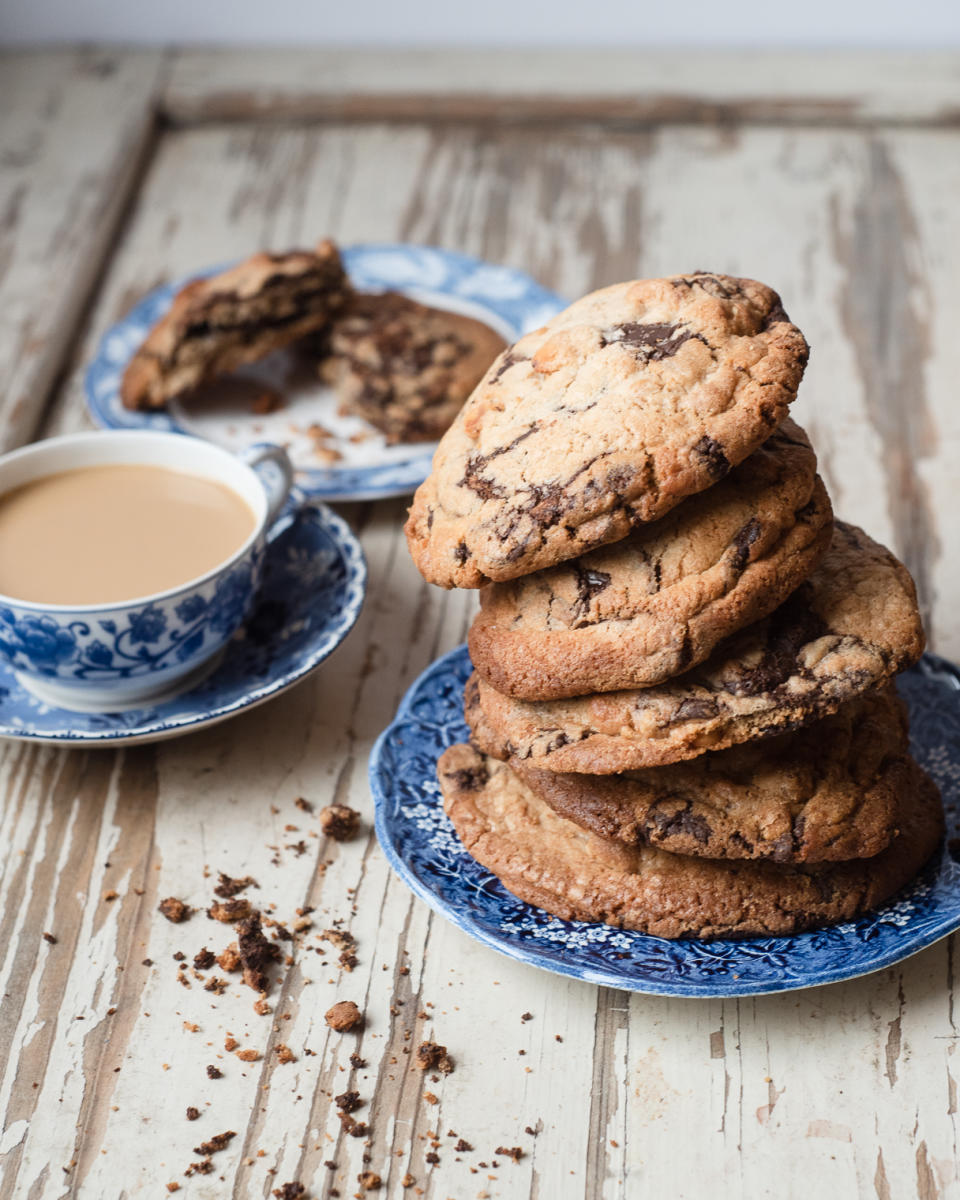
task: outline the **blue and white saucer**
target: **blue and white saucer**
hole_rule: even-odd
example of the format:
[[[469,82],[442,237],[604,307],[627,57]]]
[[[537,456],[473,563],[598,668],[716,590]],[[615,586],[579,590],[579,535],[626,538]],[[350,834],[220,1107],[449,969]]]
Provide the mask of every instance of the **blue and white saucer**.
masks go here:
[[[175,293],[189,280],[181,279],[151,291],[125,317],[105,333],[85,378],[87,404],[97,424],[109,428],[149,428],[200,435],[236,453],[262,441],[285,446],[298,469],[297,484],[312,497],[338,501],[383,498],[411,493],[429,473],[435,443],[388,445],[384,437],[359,418],[339,415],[335,395],[290,351],[281,351],[230,376],[222,385],[212,385],[192,401],[175,401],[167,411],[148,413],[127,411],[120,400],[119,387],[126,365],[154,323],[166,312]],[[510,342],[541,325],[564,307],[564,302],[525,273],[443,249],[403,244],[373,244],[349,247],[340,252],[353,285],[359,290],[397,290],[424,303],[472,316],[488,324]],[[266,386],[282,394],[284,406],[273,413],[257,415],[251,402]],[[197,273],[205,276],[220,271],[222,266]]]
[[[360,545],[342,518],[320,503],[308,503],[282,518],[271,532],[265,556],[263,577],[256,604],[247,622],[229,644],[217,668],[193,689],[153,706],[120,713],[93,714],[73,712],[45,704],[21,687],[5,660],[0,660],[0,737],[77,746],[128,745],[169,738],[219,722],[281,694],[313,671],[344,640],[360,615],[366,588],[366,565]]]
[[[467,855],[444,812],[436,774],[436,761],[444,749],[469,737],[462,713],[464,685],[472,669],[465,646],[436,661],[410,688],[393,723],[381,735],[370,758],[370,781],[376,804],[376,833],[392,867],[419,898],[473,938],[516,960],[574,978],[619,989],[681,997],[747,996],[819,985],[856,977],[896,963],[960,928],[960,867],[945,848],[923,874],[882,909],[857,921],[792,937],[710,941],[669,941],[604,925],[560,920],[510,895],[497,878]],[[956,835],[960,797],[960,671],[945,660],[926,654],[920,664],[899,679],[899,688],[910,709],[913,753],[942,789],[950,838]]]

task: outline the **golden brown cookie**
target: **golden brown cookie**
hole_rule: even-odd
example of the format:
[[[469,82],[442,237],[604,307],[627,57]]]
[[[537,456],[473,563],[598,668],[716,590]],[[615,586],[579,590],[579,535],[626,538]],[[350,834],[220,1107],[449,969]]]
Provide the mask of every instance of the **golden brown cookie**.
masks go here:
[[[524,700],[545,700],[654,685],[702,662],[723,638],[769,614],[808,576],[830,543],[832,524],[830,501],[816,471],[816,459],[805,433],[788,419],[763,445],[715,486],[683,502],[662,520],[640,528],[621,541],[543,571],[481,589],[481,609],[469,632],[470,655],[478,672],[501,693]]]
[[[661,518],[684,497],[708,488],[757,448],[785,417],[805,367],[808,350],[801,332],[788,320],[776,292],[752,280],[698,273],[692,275],[617,284],[585,296],[538,330],[523,337],[495,361],[441,441],[430,476],[417,491],[406,530],[413,558],[426,580],[447,587],[478,587],[490,581],[516,578],[625,537],[636,524]]]
[[[913,582],[901,562],[857,527],[837,522],[831,546],[809,578],[773,613],[729,638],[703,664],[667,682],[646,688],[543,702],[514,700],[479,680],[477,691],[485,720],[514,757],[552,771],[611,774],[674,762],[754,739],[794,729],[836,711],[845,702],[877,686],[916,661],[924,648],[924,637]]]
[[[502,337],[482,322],[461,314],[427,306],[394,292],[355,295],[331,327],[327,344],[328,356],[321,365],[322,377],[336,388],[345,410],[361,417],[383,432],[390,443],[436,440],[444,433],[492,361],[506,347]]]
[[[667,938],[784,935],[852,919],[878,906],[911,880],[934,852],[943,834],[943,812],[936,786],[911,759],[899,797],[898,835],[886,850],[874,858],[817,867],[786,866],[769,862],[721,861],[675,855],[650,845],[634,846],[603,838],[560,816],[525,785],[508,766],[462,744],[445,751],[437,766],[446,810],[466,850],[514,895],[563,919],[602,922]]]
[[[891,685],[850,702],[833,715],[797,731],[703,755],[692,760],[618,775],[565,774],[537,769],[515,759],[509,765],[531,790],[561,815],[602,836],[635,845],[647,843],[674,853],[710,858],[767,859],[777,862],[831,862],[870,857],[881,852],[896,834],[900,798],[909,773],[906,713]],[[479,744],[479,748],[502,757],[502,748]]]
[[[177,293],[168,312],[157,322],[129,363],[121,383],[121,398],[127,409],[160,409],[171,399],[216,376],[255,361],[326,325],[345,300],[350,290],[337,249],[330,240],[321,241],[314,252],[296,251],[284,254],[259,253],[218,275],[192,281]]]

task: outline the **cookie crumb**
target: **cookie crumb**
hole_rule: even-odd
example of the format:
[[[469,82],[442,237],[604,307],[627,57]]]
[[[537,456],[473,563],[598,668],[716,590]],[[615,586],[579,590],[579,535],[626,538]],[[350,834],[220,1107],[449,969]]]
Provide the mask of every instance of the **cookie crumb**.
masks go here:
[[[334,1097],[334,1101],[338,1108],[347,1113],[351,1113],[357,1110],[363,1103],[357,1091],[349,1091]]]
[[[413,1065],[423,1071],[436,1069],[444,1074],[450,1074],[454,1069],[454,1061],[448,1054],[445,1046],[432,1042],[423,1042],[417,1049]]]
[[[231,899],[239,893],[249,887],[258,887],[257,881],[252,876],[233,878],[221,871],[218,875],[219,881],[214,890],[215,895],[224,899]]]
[[[412,1187],[416,1182],[416,1178],[411,1173],[407,1172],[403,1177],[401,1181],[401,1186],[406,1189]]]
[[[200,1111],[194,1106],[189,1106],[186,1110],[186,1119],[189,1121],[194,1121],[200,1118]]]
[[[182,900],[171,896],[162,900],[158,906],[158,910],[165,918],[173,923],[181,923],[189,918],[192,914],[192,909]]]
[[[238,899],[229,899],[222,901],[215,901],[207,911],[208,917],[223,923],[230,923],[246,919],[251,916],[252,910],[249,900],[242,897]]]
[[[207,1141],[194,1148],[194,1153],[205,1157],[209,1157],[227,1147],[232,1139],[236,1136],[236,1132],[229,1130],[214,1136]]]
[[[340,1032],[358,1029],[363,1025],[364,1020],[363,1015],[353,1001],[338,1001],[325,1013],[325,1020],[329,1027]]]
[[[319,818],[322,831],[324,835],[340,842],[347,840],[354,836],[358,829],[360,816],[359,812],[346,805],[338,804],[326,806],[320,811]]]
[[[302,811],[306,813],[311,813],[314,811],[313,804],[304,798],[302,797],[297,797],[294,802],[295,806]]]
[[[240,960],[242,967],[243,982],[258,992],[265,993],[269,990],[269,979],[264,968],[282,956],[278,946],[267,939],[263,932],[258,914],[254,914],[240,922],[237,928],[238,937],[237,942]]]
[[[296,1181],[283,1184],[278,1188],[272,1190],[272,1195],[280,1200],[306,1200],[306,1191],[304,1185]]]
[[[375,1191],[380,1189],[382,1182],[380,1175],[371,1171],[366,1171],[358,1174],[358,1181],[363,1191]]]
[[[216,1066],[211,1064],[206,1067],[206,1071],[208,1078],[214,1080],[222,1078],[222,1073]]]
[[[426,1102],[431,1105],[435,1105],[439,1103],[438,1097],[433,1093],[429,1091],[425,1092],[423,1097]]]
[[[237,972],[241,967],[241,961],[237,943],[230,943],[217,957],[216,960],[221,969],[229,973]]]
[[[520,1159],[524,1156],[524,1152],[521,1147],[514,1147],[510,1148],[503,1146],[498,1146],[495,1151],[496,1154],[511,1158],[514,1163],[519,1163]]]
[[[236,1057],[242,1061],[247,1062],[254,1062],[259,1060],[261,1054],[256,1050],[251,1048],[251,1049],[236,1050]]]
[[[42,935],[44,940],[51,944],[57,944],[58,939],[52,934],[48,932],[44,931]]]
[[[282,1064],[285,1064],[297,1061],[295,1053],[284,1043],[277,1043],[274,1048],[277,1054],[278,1061]]]

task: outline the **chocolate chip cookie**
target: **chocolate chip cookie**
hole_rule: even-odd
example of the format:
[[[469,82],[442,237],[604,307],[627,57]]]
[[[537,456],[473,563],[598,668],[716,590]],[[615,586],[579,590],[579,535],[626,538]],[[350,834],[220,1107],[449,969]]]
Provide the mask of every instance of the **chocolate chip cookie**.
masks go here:
[[[774,613],[728,638],[704,663],[681,676],[649,688],[544,702],[519,701],[503,695],[481,679],[477,691],[485,720],[513,756],[534,766],[561,772],[610,774],[694,758],[702,753],[796,728],[835,711],[845,702],[877,686],[918,660],[925,642],[913,582],[897,558],[854,526],[837,522],[830,548],[810,577]]]
[[[835,715],[791,733],[706,754],[689,761],[617,775],[564,774],[531,767],[527,761],[511,760],[510,766],[526,785],[558,814],[606,838],[633,845],[650,844],[674,853],[725,859],[767,859],[777,862],[836,862],[880,854],[896,834],[899,805],[909,774],[906,714],[891,685],[845,704]],[[502,757],[502,747],[482,745],[478,748]]]
[[[121,383],[121,399],[130,409],[153,409],[219,375],[255,361],[326,325],[345,302],[350,290],[336,246],[327,239],[313,251],[296,251],[284,254],[259,253],[218,275],[192,281],[177,293],[168,312],[157,322],[129,363]]]
[[[719,861],[675,855],[649,845],[632,846],[604,838],[560,816],[504,764],[464,744],[447,749],[437,765],[446,810],[466,850],[519,898],[564,919],[597,921],[666,938],[785,935],[854,918],[884,902],[915,875],[934,852],[943,834],[943,813],[937,788],[910,759],[898,794],[897,835],[887,849],[874,858],[817,867],[788,866],[767,862]]]
[[[321,365],[321,376],[336,388],[344,410],[362,417],[384,433],[389,443],[433,441],[444,433],[494,358],[505,348],[504,339],[482,322],[461,314],[429,307],[394,292],[355,295],[331,327],[327,344],[328,356]]]
[[[704,661],[723,638],[770,613],[808,576],[829,545],[832,528],[831,504],[816,471],[816,458],[803,431],[788,419],[765,443],[718,484],[678,505],[668,516],[614,544],[540,572],[484,588],[480,594],[482,608],[469,631],[470,654],[477,671],[501,693],[524,700],[545,700],[654,685]]]
[[[439,444],[430,476],[416,493],[406,529],[412,556],[426,580],[447,587],[475,587],[524,575],[625,537],[638,523],[660,519],[683,498],[710,487],[760,445],[785,416],[807,362],[807,344],[771,289],[752,280],[699,273],[686,276],[618,284],[585,296],[539,330],[525,336],[495,361]]]

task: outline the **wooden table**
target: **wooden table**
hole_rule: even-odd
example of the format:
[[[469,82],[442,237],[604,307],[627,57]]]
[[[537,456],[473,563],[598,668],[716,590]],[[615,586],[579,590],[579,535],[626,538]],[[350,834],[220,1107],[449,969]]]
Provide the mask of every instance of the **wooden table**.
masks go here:
[[[0,1197],[165,1196],[168,1181],[189,1197],[260,1196],[298,1179],[313,1197],[352,1196],[365,1169],[383,1176],[381,1195],[468,1198],[866,1196],[889,1200],[959,1196],[954,938],[893,969],[842,986],[742,1001],[678,1001],[603,990],[527,969],[476,945],[432,915],[391,876],[371,831],[366,756],[415,673],[463,638],[474,598],[428,588],[414,571],[401,536],[404,502],[343,506],[370,559],[370,597],[352,637],[312,679],[269,706],[201,734],[128,752],[65,752],[6,742],[0,752],[0,978]],[[956,532],[960,446],[960,60],[957,56],[526,54],[124,53],[89,50],[0,57],[0,444],[86,427],[80,373],[102,331],[155,283],[263,246],[281,249],[329,234],[343,242],[396,239],[439,244],[518,266],[571,297],[603,283],[700,267],[752,274],[776,284],[814,349],[795,414],[812,434],[838,512],[888,541],[919,582],[933,648],[960,658],[960,541]],[[231,931],[204,916],[219,871],[256,878],[255,902],[285,921],[310,904],[313,921],[263,1016],[234,975],[222,996],[204,990],[189,961],[204,946],[222,950]],[[358,841],[340,845],[317,838],[317,818],[294,806],[301,795],[318,807],[334,798],[360,808],[368,824]],[[448,1046],[457,1071],[434,1082],[410,1068],[410,1048],[428,1037]],[[342,973],[314,935],[338,918],[357,936],[357,969]],[[322,1015],[339,998],[355,999],[368,1015],[363,1036],[332,1034]],[[369,1139],[343,1136],[331,1095],[359,1090]],[[229,1129],[237,1134],[208,1175],[184,1176],[197,1144]],[[162,919],[157,901],[173,894],[202,910],[181,926]],[[223,1049],[227,1033],[262,1057],[248,1063]],[[474,1147],[457,1155],[451,1129]],[[495,1148],[522,1146],[517,1164]]]

